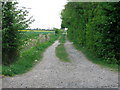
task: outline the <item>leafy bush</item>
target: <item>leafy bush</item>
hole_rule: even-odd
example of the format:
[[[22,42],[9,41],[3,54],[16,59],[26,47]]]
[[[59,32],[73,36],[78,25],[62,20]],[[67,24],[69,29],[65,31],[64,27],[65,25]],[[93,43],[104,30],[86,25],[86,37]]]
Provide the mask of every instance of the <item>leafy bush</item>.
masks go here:
[[[59,29],[55,29],[55,34],[57,35],[63,33],[63,30]]]
[[[2,40],[2,58],[3,56],[2,60],[3,64],[9,64],[15,61],[16,60],[18,59],[15,59],[19,56],[19,52],[18,48],[20,45],[20,37],[21,37],[18,31],[20,29],[24,29],[28,27],[28,24],[32,23],[32,22],[31,18],[27,20],[26,20],[25,16],[26,17],[28,13],[25,9],[26,8],[22,9],[18,9],[16,5],[17,4],[19,3],[17,2],[2,2],[2,37],[3,35]]]
[[[59,34],[59,29],[56,29],[55,32],[55,34]]]

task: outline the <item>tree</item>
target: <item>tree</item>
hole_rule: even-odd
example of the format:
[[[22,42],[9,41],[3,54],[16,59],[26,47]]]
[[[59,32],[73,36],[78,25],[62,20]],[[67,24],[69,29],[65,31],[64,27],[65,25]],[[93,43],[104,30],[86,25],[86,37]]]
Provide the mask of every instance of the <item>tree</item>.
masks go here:
[[[2,56],[3,64],[9,64],[15,61],[16,59],[19,55],[19,48],[18,50],[20,43],[20,32],[18,32],[18,30],[27,28],[29,24],[33,22],[33,19],[32,21],[30,16],[30,19],[26,20],[26,17],[28,13],[28,11],[24,9],[25,10],[21,9],[18,9],[16,5],[19,3],[17,2],[2,2],[2,37],[3,35],[2,40],[2,45],[3,43],[2,47],[3,45],[2,50]]]

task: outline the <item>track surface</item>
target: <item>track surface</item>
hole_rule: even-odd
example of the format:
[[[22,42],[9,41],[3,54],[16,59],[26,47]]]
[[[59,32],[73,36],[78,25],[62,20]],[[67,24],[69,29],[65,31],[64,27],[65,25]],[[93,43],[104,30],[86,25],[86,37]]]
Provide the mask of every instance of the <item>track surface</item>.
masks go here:
[[[103,68],[98,65],[94,64],[88,60],[87,59],[82,53],[76,50],[68,40],[65,44],[66,49],[70,56],[71,60],[72,61],[68,63],[62,62],[56,57],[55,53],[55,49],[59,44],[59,42],[57,41],[47,49],[46,50],[44,53],[44,55],[42,61],[40,62],[30,71],[29,72],[22,75],[18,75],[14,77],[9,77],[3,78],[3,88],[42,88],[118,88],[118,73],[116,72],[110,71],[109,69]]]

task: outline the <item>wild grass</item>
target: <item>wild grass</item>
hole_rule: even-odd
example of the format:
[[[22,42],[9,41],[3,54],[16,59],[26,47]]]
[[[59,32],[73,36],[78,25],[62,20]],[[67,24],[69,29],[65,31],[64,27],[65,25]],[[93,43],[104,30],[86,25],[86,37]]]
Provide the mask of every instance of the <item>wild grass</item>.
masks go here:
[[[2,74],[2,66],[0,64],[0,74]]]
[[[33,47],[29,49],[22,52],[21,51],[20,58],[18,60],[9,66],[2,66],[2,74],[8,76],[13,76],[18,74],[22,74],[30,70],[30,68],[31,70],[33,66],[42,59],[42,55],[46,48],[52,44],[58,37],[56,37],[53,33],[50,37],[52,38],[48,41],[43,43],[38,43]]]
[[[57,57],[62,61],[66,62],[70,62],[69,56],[64,46],[64,44],[66,40],[65,35],[62,34],[59,39],[60,44],[57,46],[55,52]]]
[[[59,39],[60,44],[61,43],[65,43],[66,39],[66,36],[63,34],[62,33]]]
[[[56,56],[62,61],[66,62],[70,62],[69,56],[67,52],[66,51],[65,46],[64,48],[64,44],[61,44],[57,46],[55,52],[56,52]]]
[[[102,67],[108,68],[112,71],[118,71],[118,64],[109,64],[106,62],[104,62],[106,61],[101,58],[96,57],[92,52],[89,52],[91,51],[84,47],[85,48],[83,48],[75,44],[74,45],[77,50],[78,50],[82,51],[88,59],[89,60],[96,64],[100,65]]]

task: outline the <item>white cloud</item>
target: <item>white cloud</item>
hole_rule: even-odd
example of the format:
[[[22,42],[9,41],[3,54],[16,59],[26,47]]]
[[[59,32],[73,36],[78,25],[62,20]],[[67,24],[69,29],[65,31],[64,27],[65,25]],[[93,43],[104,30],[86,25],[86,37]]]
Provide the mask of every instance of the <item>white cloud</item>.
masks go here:
[[[46,28],[44,29],[50,28],[57,27],[55,28],[60,28],[61,23],[60,14],[62,10],[63,8],[64,10],[64,6],[67,2],[67,0],[18,0],[19,4],[19,6],[23,6],[29,8],[31,8],[30,10],[28,9],[29,11],[29,16],[33,16],[34,20],[35,18],[35,22],[34,22],[29,26],[32,28]]]

